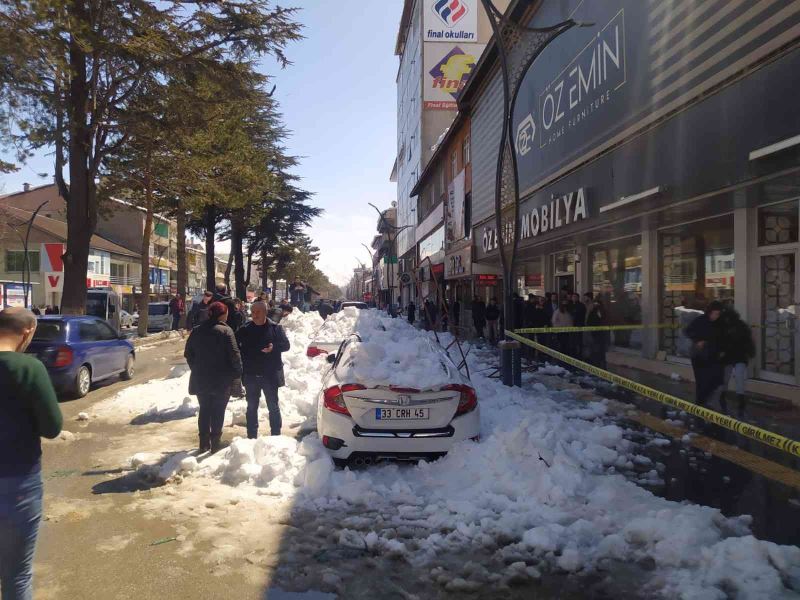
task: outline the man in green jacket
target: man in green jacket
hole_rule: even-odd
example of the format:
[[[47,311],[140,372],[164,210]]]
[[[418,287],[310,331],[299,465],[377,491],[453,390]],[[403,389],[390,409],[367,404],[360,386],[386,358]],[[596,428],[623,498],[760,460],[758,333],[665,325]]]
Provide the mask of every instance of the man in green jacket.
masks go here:
[[[0,312],[0,588],[3,600],[30,600],[32,596],[32,571],[34,550],[42,511],[41,450],[40,437],[54,438],[59,435],[62,425],[62,417],[56,395],[45,367],[36,357],[24,353],[32,338],[37,324],[36,318],[30,311],[20,308],[9,308]]]

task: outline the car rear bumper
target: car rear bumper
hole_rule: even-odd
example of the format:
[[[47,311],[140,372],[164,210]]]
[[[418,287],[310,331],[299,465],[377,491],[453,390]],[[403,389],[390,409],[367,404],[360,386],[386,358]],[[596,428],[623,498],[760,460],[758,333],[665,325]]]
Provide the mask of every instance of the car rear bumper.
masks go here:
[[[478,437],[480,432],[480,420],[479,407],[471,412],[453,419],[447,427],[435,429],[363,429],[358,427],[350,417],[326,411],[317,427],[320,437],[326,436],[344,441],[344,445],[337,449],[327,448],[333,458],[346,459],[355,456],[370,455],[380,457],[410,460],[417,458],[428,458],[442,455],[448,452],[456,443]]]
[[[76,373],[71,369],[48,369],[48,373],[51,381],[55,389],[60,392],[63,392],[71,389],[75,381]]]

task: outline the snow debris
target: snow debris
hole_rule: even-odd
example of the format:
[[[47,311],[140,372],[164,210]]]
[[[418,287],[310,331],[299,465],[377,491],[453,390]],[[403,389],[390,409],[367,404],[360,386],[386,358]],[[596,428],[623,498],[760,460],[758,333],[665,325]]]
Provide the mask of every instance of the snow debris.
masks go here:
[[[679,373],[673,372],[670,375],[671,380],[678,382],[682,380],[682,378]]]
[[[79,412],[76,418],[77,421],[88,421],[90,417],[88,413],[84,412]]]
[[[800,586],[800,549],[754,539],[748,517],[728,518],[715,508],[666,500],[645,488],[664,484],[661,465],[638,453],[642,446],[608,416],[605,403],[578,401],[569,390],[556,391],[529,379],[523,388],[508,388],[480,372],[493,357],[490,349],[473,348],[469,356],[472,378],[481,406],[481,441],[456,444],[445,458],[412,466],[388,464],[357,471],[337,470],[315,432],[298,441],[290,436],[267,436],[254,440],[237,438],[225,449],[198,462],[184,452],[171,455],[158,468],[159,477],[199,478],[204,484],[192,487],[208,495],[210,486],[223,485],[236,490],[241,502],[291,503],[294,509],[347,515],[327,533],[340,547],[403,560],[422,570],[441,555],[482,551],[509,566],[493,574],[477,562],[451,573],[439,567],[428,570],[431,580],[447,590],[467,595],[485,586],[534,580],[548,572],[587,573],[604,568],[608,560],[654,564],[650,584],[667,597],[698,598],[783,598]],[[390,319],[372,311],[345,310],[331,322],[367,333],[354,352],[353,374],[375,378],[386,377],[416,387],[439,368],[419,364],[420,348],[431,338],[400,319]],[[307,358],[304,349],[323,323],[317,314],[293,312],[282,320],[293,348],[284,355],[288,385],[279,392],[286,421],[313,416],[326,365],[321,357]],[[154,404],[160,410],[182,407],[187,383],[184,376],[128,388],[104,409],[144,411]],[[641,444],[668,445],[670,441],[647,434]],[[563,368],[549,364],[538,373],[562,374]],[[336,589],[340,581],[322,578],[325,589]],[[621,473],[633,473],[640,486]],[[176,486],[175,495],[190,486]]]

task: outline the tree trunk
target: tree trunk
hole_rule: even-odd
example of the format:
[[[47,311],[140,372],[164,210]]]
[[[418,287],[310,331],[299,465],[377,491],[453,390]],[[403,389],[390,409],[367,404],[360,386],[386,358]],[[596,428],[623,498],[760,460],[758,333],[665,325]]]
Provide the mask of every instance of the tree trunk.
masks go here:
[[[150,246],[154,214],[151,187],[147,180],[145,192],[145,207],[146,215],[142,240],[141,261],[141,292],[138,303],[139,320],[138,321],[138,332],[139,336],[146,336],[148,325],[148,311],[150,291],[150,280],[149,276],[150,264]]]
[[[262,289],[266,289],[269,285],[269,281],[268,276],[269,267],[267,259],[267,250],[265,245],[261,251],[261,260],[262,282]]]
[[[253,256],[255,251],[250,249],[250,246],[248,246],[247,257],[245,272],[245,276],[244,283],[245,289],[249,287],[251,283],[251,274],[252,270]]]
[[[230,294],[232,289],[231,284],[231,275],[233,259],[233,244],[230,250],[224,275],[224,282],[227,288],[228,294]]]
[[[234,262],[234,270],[235,296],[241,299],[246,299],[246,290],[244,269],[243,242],[243,225],[239,219],[235,218],[231,220],[231,250]]]
[[[177,293],[182,296],[187,295],[188,281],[188,269],[186,247],[186,213],[179,205],[176,215],[177,255]]]
[[[215,291],[216,282],[215,273],[216,275],[215,250],[215,232],[216,210],[215,206],[210,206],[205,209],[204,221],[205,237],[206,265],[206,289],[211,292]]]
[[[89,90],[87,80],[87,59],[82,43],[72,35],[69,45],[69,59],[71,74],[68,93],[69,155],[70,192],[67,204],[67,238],[66,251],[63,257],[64,267],[64,282],[61,309],[62,313],[80,315],[85,313],[88,261],[91,238],[97,219],[94,185],[90,165],[91,138],[87,112]],[[70,14],[78,23],[88,23],[88,14],[84,2],[78,1],[71,4]]]

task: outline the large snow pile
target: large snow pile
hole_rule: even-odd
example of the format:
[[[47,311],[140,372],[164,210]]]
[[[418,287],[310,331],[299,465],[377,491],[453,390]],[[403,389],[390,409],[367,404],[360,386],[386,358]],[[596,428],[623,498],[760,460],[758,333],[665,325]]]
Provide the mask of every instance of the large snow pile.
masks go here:
[[[389,318],[382,312],[375,309],[358,309],[354,307],[346,307],[328,317],[313,337],[313,341],[324,343],[339,343],[353,333],[359,334],[362,339],[366,339],[375,331],[379,331],[384,329]]]
[[[461,574],[430,571],[429,576],[449,589],[472,589],[539,576],[544,570],[583,574],[612,568],[615,562],[655,565],[646,595],[703,599],[744,598],[789,598],[800,586],[800,549],[757,540],[749,534],[749,517],[727,518],[714,508],[664,500],[620,474],[649,459],[637,455],[639,446],[624,438],[624,429],[609,419],[604,402],[582,402],[527,379],[524,389],[508,388],[476,371],[491,357],[478,351],[471,354],[474,384],[481,404],[482,440],[458,444],[444,459],[411,467],[388,465],[362,471],[336,470],[315,433],[299,442],[287,436],[234,440],[228,449],[186,469],[186,477],[202,477],[319,512],[338,511],[354,515],[340,522],[339,540],[344,545],[366,548],[372,553],[401,558],[421,569],[442,553],[488,555],[501,569],[494,573],[475,563]],[[392,376],[401,385],[420,386],[416,362],[404,360],[428,342],[429,337],[395,318],[356,349],[357,362],[370,363],[376,377]],[[286,356],[288,387],[281,390],[282,409],[302,414],[313,411],[324,369],[323,358],[306,359],[303,350],[319,321],[316,315],[293,313],[283,322],[294,348]],[[382,515],[381,520],[359,516],[367,509]]]
[[[447,358],[440,347],[432,341],[429,334],[411,327],[399,319],[395,319],[395,326],[389,328],[385,331],[375,331],[366,341],[353,343],[348,362],[341,363],[336,372],[341,381],[354,381],[368,386],[389,385],[422,389],[431,389],[453,382],[453,377],[447,364]]]

